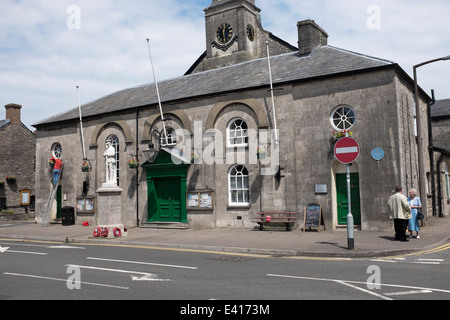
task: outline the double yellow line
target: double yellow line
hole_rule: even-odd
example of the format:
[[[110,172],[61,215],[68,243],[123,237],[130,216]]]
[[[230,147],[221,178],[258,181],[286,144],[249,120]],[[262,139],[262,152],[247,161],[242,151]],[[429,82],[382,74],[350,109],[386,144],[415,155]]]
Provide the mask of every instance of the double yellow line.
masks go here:
[[[444,251],[450,249],[450,243],[447,243],[447,244],[434,248],[426,250],[413,253],[396,256],[396,258],[401,257],[414,256],[425,255],[439,252]]]

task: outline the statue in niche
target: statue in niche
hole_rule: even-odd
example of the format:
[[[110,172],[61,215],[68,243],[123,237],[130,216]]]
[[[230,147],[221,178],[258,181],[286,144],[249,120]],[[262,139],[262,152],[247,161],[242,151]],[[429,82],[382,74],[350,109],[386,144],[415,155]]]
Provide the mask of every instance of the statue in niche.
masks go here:
[[[117,180],[116,159],[116,151],[111,141],[107,141],[106,144],[106,150],[103,155],[105,157],[106,165],[106,184],[110,185],[114,185],[117,186]]]

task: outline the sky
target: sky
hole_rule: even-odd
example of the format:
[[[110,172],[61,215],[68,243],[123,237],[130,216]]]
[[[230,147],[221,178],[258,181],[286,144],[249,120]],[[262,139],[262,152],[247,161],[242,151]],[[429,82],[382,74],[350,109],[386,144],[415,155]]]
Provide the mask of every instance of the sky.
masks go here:
[[[154,82],[146,38],[150,39],[151,50],[157,82],[183,75],[206,49],[204,9],[211,4],[212,0],[131,0],[0,0],[0,119],[6,119],[4,105],[14,103],[22,105],[22,122],[33,132],[33,124],[78,106],[78,94],[84,104],[120,90]],[[329,34],[328,45],[396,62],[412,77],[413,66],[425,61],[450,55],[450,24],[447,17],[450,12],[450,1],[446,0],[275,0],[256,0],[256,4],[261,10],[262,28],[297,47],[297,21],[312,19]],[[419,85],[430,95],[433,88],[437,99],[450,99],[450,60],[427,65],[418,69]]]

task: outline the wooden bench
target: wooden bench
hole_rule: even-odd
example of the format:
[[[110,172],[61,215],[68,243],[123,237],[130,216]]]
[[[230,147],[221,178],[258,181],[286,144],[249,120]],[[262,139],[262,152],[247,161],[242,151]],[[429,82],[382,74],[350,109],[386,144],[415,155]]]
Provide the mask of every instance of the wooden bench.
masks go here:
[[[269,225],[286,225],[286,231],[292,231],[291,226],[295,225],[296,219],[296,212],[256,212],[256,219],[251,221],[260,225],[260,230],[264,230],[264,224]]]

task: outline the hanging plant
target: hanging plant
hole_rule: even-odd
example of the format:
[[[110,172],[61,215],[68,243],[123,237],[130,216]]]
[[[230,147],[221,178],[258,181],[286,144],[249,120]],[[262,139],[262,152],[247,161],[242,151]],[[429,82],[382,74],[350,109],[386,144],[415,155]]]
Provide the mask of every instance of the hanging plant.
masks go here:
[[[339,131],[332,131],[332,138],[336,139],[334,140],[339,140],[341,138],[345,137],[347,132],[348,136],[348,137],[352,137],[354,133],[349,130],[341,130]]]
[[[84,161],[81,166],[82,172],[89,172],[90,170],[90,166],[88,162],[86,161]]]
[[[266,147],[260,146],[258,146],[257,149],[257,158],[260,159],[265,159],[267,154],[267,152],[265,148]]]
[[[0,181],[0,187],[4,186],[5,185],[5,181]]]
[[[129,167],[133,169],[137,168],[139,165],[139,160],[138,160],[134,158],[133,158],[129,160],[128,163]]]
[[[7,176],[6,179],[7,182],[15,182],[16,181],[16,177],[14,176]]]

